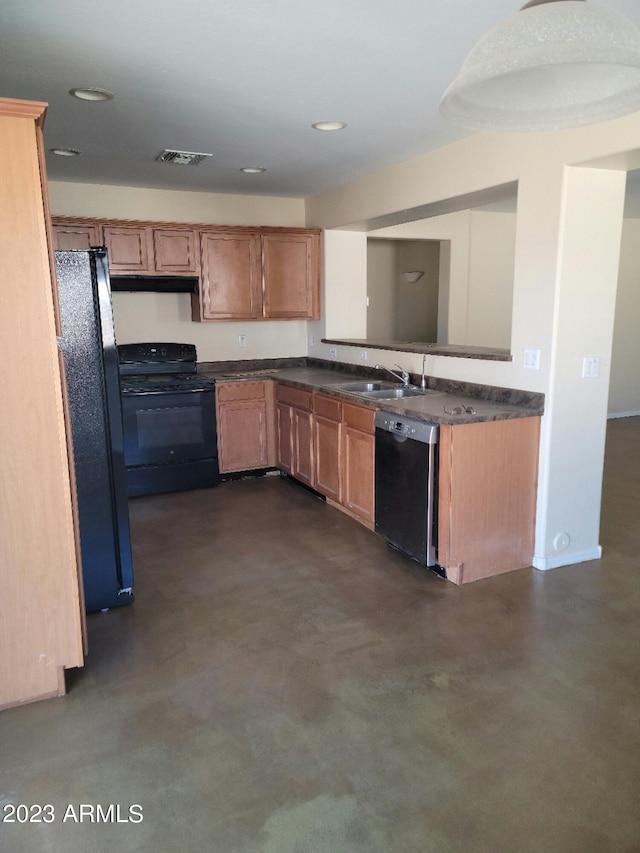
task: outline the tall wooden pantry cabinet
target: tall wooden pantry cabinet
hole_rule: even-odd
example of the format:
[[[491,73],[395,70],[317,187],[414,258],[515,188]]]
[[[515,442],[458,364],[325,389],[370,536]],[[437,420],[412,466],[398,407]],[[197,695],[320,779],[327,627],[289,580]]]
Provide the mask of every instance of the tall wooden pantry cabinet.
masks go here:
[[[85,630],[75,506],[72,453],[66,419],[62,367],[56,337],[58,322],[41,129],[47,105],[41,103],[0,99],[0,350],[2,354],[0,444],[0,708],[65,693],[65,668],[83,666]]]

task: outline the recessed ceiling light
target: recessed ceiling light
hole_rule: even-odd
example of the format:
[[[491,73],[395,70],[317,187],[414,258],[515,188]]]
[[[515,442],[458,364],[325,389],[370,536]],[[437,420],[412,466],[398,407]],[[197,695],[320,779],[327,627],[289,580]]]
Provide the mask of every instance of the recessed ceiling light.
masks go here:
[[[265,172],[267,168],[259,167],[241,167],[240,171],[247,174],[256,174]]]
[[[60,156],[67,157],[71,157],[78,156],[82,153],[79,150],[70,148],[53,148],[49,150],[54,154]]]
[[[85,88],[74,88],[68,93],[79,99],[89,101],[106,101],[114,98],[114,95],[110,92],[101,88],[91,87]]]
[[[329,121],[321,121],[311,124],[312,128],[321,131],[334,131],[342,129],[347,126],[345,122],[331,120]]]

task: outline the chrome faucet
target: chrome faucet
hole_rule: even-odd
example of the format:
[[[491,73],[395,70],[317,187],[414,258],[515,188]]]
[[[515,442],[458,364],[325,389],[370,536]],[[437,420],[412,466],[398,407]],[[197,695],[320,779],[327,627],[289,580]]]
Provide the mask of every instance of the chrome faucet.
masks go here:
[[[402,382],[404,388],[408,388],[410,381],[410,374],[397,364],[393,365],[401,371],[401,375],[381,364],[376,364],[375,369],[381,370],[385,370],[395,377],[397,379]]]

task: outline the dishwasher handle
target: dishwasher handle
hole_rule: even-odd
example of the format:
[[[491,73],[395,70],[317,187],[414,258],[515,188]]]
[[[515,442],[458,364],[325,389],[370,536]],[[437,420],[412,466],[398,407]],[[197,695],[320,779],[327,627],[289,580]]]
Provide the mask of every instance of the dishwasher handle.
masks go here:
[[[438,444],[439,424],[414,418],[408,418],[398,413],[382,410],[377,410],[374,422],[376,428],[393,434],[399,438],[415,440],[427,444]]]

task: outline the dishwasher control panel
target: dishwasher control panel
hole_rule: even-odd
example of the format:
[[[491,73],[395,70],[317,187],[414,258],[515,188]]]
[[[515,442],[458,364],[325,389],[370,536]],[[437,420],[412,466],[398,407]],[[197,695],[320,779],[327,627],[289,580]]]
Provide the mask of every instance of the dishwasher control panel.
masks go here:
[[[412,418],[408,418],[400,416],[396,413],[380,410],[375,414],[375,427],[394,434],[405,439],[411,439],[425,443],[434,444],[438,442],[438,424],[431,422]]]

